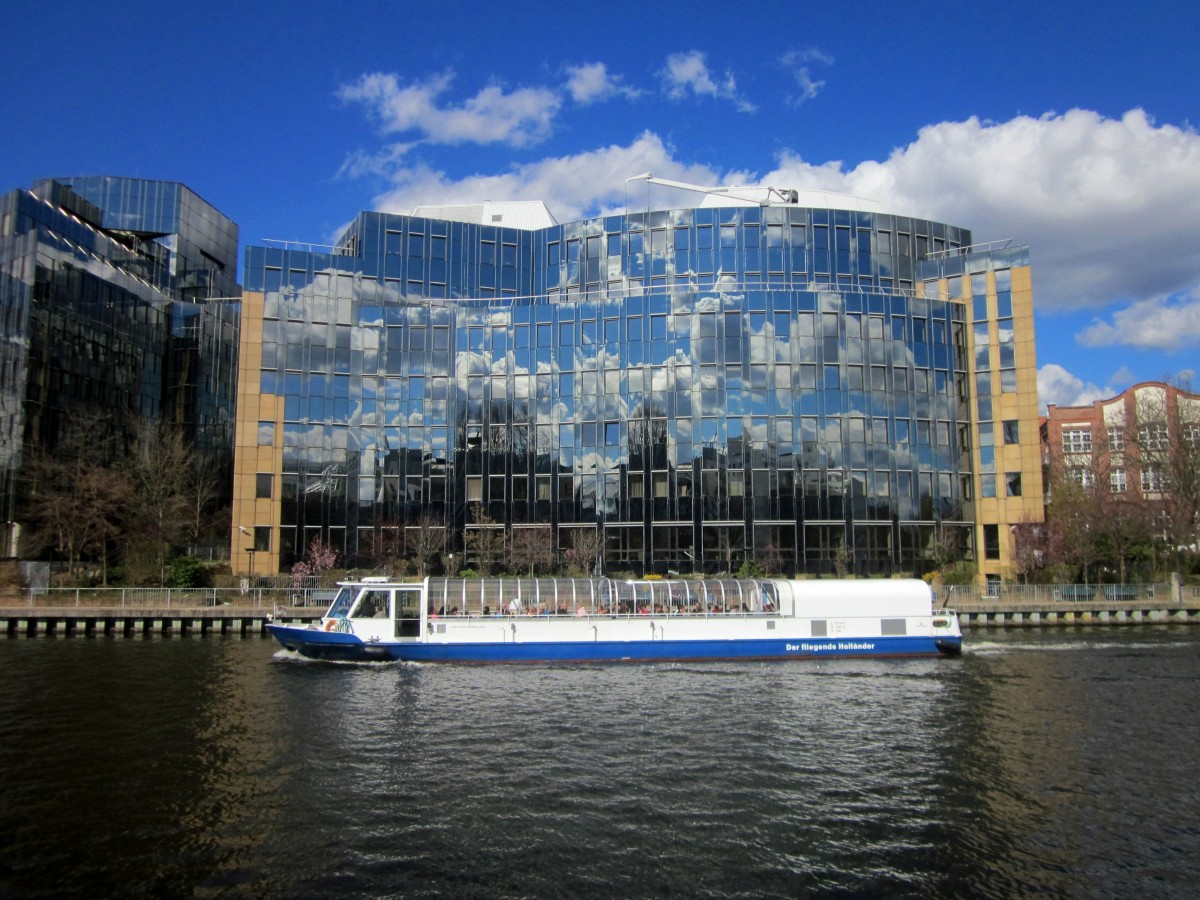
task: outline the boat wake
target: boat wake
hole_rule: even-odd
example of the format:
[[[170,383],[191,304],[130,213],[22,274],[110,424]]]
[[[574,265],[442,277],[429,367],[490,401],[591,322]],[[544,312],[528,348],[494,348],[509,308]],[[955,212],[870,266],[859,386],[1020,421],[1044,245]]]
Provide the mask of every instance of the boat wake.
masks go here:
[[[296,664],[313,665],[329,667],[374,668],[388,667],[421,666],[426,664],[386,658],[367,660],[351,660],[319,659],[305,656],[296,651],[280,648],[273,653],[272,660],[287,664]]]
[[[1134,642],[1068,639],[1057,641],[976,641],[964,642],[963,651],[964,655],[1001,655],[1014,652],[1091,652],[1109,650],[1149,650],[1162,648],[1163,642]],[[1195,646],[1195,641],[1182,641],[1172,645],[1182,647]]]

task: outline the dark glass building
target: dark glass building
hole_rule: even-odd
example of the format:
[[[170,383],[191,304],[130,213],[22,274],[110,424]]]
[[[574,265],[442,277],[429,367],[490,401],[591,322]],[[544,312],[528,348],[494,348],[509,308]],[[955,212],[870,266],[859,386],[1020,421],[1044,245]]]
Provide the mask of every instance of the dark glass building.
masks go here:
[[[472,555],[471,531],[548,525],[555,549],[570,548],[574,531],[602,529],[605,567],[642,573],[735,571],[747,559],[783,572],[919,573],[936,564],[936,546],[950,543],[969,556],[976,546],[978,475],[975,341],[1013,343],[1013,329],[992,331],[998,290],[1013,295],[1012,271],[1029,267],[1025,248],[972,248],[970,231],[943,223],[887,214],[853,198],[834,198],[850,208],[827,208],[828,197],[766,190],[710,197],[697,208],[646,211],[557,225],[540,203],[421,208],[409,216],[362,212],[332,248],[247,247],[233,530],[235,566],[265,572],[289,567],[316,536],[333,545],[346,564],[370,564],[370,549],[431,513],[444,529],[444,553]],[[1023,366],[1032,372],[1032,315],[1019,321]],[[1036,457],[1036,393],[1020,407]],[[1015,380],[1008,401],[997,396],[996,417],[1018,416]],[[971,297],[986,314],[982,333],[973,324]]]
[[[238,336],[237,225],[179,183],[112,177],[43,179],[31,190],[15,190],[0,198],[0,312],[5,326],[0,359],[0,521],[3,555],[19,556],[23,521],[22,465],[34,452],[55,451],[79,422],[102,413],[118,428],[135,429],[140,422],[174,421],[197,447],[231,464]]]

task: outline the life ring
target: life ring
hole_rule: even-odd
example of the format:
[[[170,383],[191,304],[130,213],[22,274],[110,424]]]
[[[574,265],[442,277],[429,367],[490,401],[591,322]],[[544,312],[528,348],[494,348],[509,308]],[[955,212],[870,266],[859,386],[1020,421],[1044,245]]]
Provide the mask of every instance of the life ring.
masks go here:
[[[331,632],[336,630],[337,626],[337,620],[331,619],[324,625],[324,630],[327,632]]]

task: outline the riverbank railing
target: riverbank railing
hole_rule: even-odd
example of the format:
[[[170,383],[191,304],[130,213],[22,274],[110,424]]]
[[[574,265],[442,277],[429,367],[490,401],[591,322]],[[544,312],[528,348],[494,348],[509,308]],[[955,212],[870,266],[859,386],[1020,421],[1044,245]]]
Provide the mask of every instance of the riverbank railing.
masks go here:
[[[18,598],[0,599],[0,606],[25,607],[32,609],[194,609],[224,607],[243,609],[266,609],[327,608],[337,589],[309,587],[299,588],[277,584],[250,585],[237,588],[30,588]]]
[[[964,610],[985,606],[990,608],[1057,607],[1076,607],[1082,604],[1133,605],[1145,607],[1165,607],[1200,608],[1200,585],[1184,585],[1176,583],[1105,584],[1007,584],[984,587],[976,585],[958,585],[944,586],[937,591],[937,603],[956,610]]]

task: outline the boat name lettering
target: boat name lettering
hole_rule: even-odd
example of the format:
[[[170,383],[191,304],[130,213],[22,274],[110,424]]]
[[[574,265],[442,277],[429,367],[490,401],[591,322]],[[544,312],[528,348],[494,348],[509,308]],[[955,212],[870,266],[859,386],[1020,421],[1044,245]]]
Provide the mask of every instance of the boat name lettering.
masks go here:
[[[786,644],[786,652],[804,652],[857,651],[872,651],[876,648],[874,643],[854,642],[831,642],[820,644],[807,643],[793,644]]]

